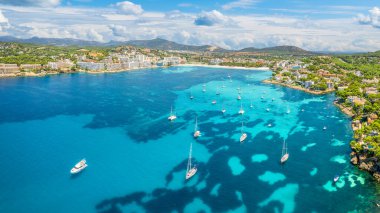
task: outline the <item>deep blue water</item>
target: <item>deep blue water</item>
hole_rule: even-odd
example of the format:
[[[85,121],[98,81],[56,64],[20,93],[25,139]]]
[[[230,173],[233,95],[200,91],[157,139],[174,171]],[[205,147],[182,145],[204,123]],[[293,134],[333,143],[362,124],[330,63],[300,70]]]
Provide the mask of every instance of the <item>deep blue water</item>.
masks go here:
[[[86,74],[59,75],[40,78],[22,78],[0,79],[0,212],[199,212],[346,212],[350,211],[373,212],[378,211],[373,202],[378,199],[377,186],[366,173],[359,171],[349,164],[349,142],[352,137],[349,118],[342,114],[332,103],[334,95],[317,96],[275,85],[262,84],[262,80],[270,77],[272,72],[192,67],[173,67],[162,69],[151,69],[129,72],[96,75]],[[190,142],[193,142],[193,156],[198,166],[198,173],[188,181],[184,180]],[[69,172],[72,166],[85,156],[89,166],[79,175],[71,176]],[[279,164],[283,139],[287,141],[290,155],[288,162],[284,165]],[[196,115],[202,136],[195,141],[192,137]],[[238,143],[243,120],[248,138],[244,144]],[[239,115],[240,102],[236,99],[238,86],[242,89],[243,116]],[[179,119],[171,123],[167,120],[172,105]],[[337,174],[341,175],[340,181],[334,185],[331,180]],[[225,115],[221,114],[222,104],[227,109]],[[221,96],[216,95],[216,88],[220,86]],[[202,84],[206,84],[206,93],[202,92]],[[227,79],[229,73],[232,77],[232,83]],[[194,95],[194,100],[189,99],[190,93]],[[216,99],[216,106],[210,103]],[[328,130],[322,131],[324,125]]]

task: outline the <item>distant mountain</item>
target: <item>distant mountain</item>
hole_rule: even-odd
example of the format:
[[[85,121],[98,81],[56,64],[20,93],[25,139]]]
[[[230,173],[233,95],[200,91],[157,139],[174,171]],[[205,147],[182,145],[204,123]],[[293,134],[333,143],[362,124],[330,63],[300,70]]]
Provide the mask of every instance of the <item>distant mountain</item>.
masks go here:
[[[133,40],[125,42],[123,43],[127,45],[142,47],[153,49],[168,50],[175,50],[192,51],[207,52],[205,51],[216,52],[224,52],[229,51],[222,48],[214,46],[208,45],[204,45],[200,46],[190,45],[178,44],[178,43],[159,38],[155,38],[157,39],[147,40]]]
[[[77,39],[63,38],[44,38],[34,37],[26,39],[21,39],[9,36],[0,37],[0,42],[7,42],[28,43],[42,45],[69,46],[115,46],[126,45],[146,48],[164,50],[180,50],[184,51],[205,52],[217,52],[222,53],[226,52],[235,53],[247,52],[252,53],[265,53],[275,55],[275,54],[282,55],[311,55],[315,53],[307,51],[297,47],[293,46],[280,46],[264,48],[259,49],[259,48],[250,47],[235,51],[231,50],[227,50],[216,46],[206,45],[201,46],[180,44],[175,42],[159,38],[148,40],[134,40],[123,42],[116,41],[112,41],[105,43]]]
[[[252,47],[242,49],[237,52],[251,52],[264,53],[273,54],[292,55],[311,55],[316,53],[311,52],[295,46],[277,46],[273,47],[263,48],[260,49]]]
[[[77,39],[65,38],[44,38],[34,37],[26,39],[21,39],[9,36],[2,36],[4,37],[0,37],[0,42],[8,42],[27,43],[43,45],[65,46],[105,46],[108,44],[94,41],[89,41]]]

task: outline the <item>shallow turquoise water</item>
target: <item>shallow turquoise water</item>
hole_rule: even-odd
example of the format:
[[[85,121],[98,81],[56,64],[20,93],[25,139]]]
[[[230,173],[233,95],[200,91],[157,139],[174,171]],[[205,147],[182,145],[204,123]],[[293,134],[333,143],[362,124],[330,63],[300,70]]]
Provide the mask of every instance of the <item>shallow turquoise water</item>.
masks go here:
[[[348,118],[332,105],[333,95],[315,96],[280,86],[263,84],[262,80],[270,76],[271,72],[193,67],[172,67],[164,69],[141,70],[133,72],[95,75],[83,74],[62,75],[39,78],[0,79],[0,212],[196,212],[200,210],[208,212],[319,212],[377,211],[373,201],[378,200],[378,193],[372,179],[349,164],[349,142],[352,137]],[[190,142],[193,142],[193,154],[199,172],[189,181],[184,180],[187,158]],[[72,166],[84,156],[90,165],[79,175],[73,177],[68,173]],[[288,162],[283,166],[279,164],[283,139],[287,140],[290,156]],[[196,140],[192,138],[195,116],[198,116],[198,123],[202,136]],[[242,145],[239,141],[242,121],[249,137]],[[171,123],[167,120],[172,105],[179,119]],[[338,183],[332,184],[332,178],[337,174],[342,175]],[[244,116],[238,115],[241,103],[245,111]],[[236,100],[240,86],[242,101]],[[206,92],[202,92],[202,84],[206,84]],[[220,113],[223,106],[227,109],[225,114]],[[229,73],[232,77],[232,83],[227,79]],[[194,100],[189,99],[190,94],[194,95]],[[215,95],[218,87],[221,94]],[[210,103],[214,100],[218,102],[214,105]]]

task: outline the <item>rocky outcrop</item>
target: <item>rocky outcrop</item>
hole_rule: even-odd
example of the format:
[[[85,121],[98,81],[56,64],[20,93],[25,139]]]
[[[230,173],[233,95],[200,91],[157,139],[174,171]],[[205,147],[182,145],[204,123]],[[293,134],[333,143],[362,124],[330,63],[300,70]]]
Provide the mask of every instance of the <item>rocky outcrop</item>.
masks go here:
[[[350,155],[351,159],[351,163],[354,165],[357,165],[358,163],[358,158],[355,152],[351,152]]]
[[[373,172],[373,177],[374,177],[376,181],[380,182],[380,172],[375,172],[374,174]]]
[[[350,154],[351,160],[350,160],[352,164],[358,166],[359,169],[367,171],[372,174],[373,177],[379,182],[380,182],[380,162],[378,162],[378,159],[374,157],[368,157],[366,152],[360,154],[354,151],[353,150]]]

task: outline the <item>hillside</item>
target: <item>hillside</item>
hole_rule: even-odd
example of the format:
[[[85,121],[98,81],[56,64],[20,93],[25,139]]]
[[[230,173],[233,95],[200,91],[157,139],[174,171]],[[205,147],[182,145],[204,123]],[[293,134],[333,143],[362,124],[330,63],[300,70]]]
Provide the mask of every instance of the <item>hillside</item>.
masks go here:
[[[249,52],[266,53],[270,54],[289,55],[312,55],[316,53],[311,52],[295,46],[276,46],[274,47],[262,48],[260,49],[252,47],[246,48],[239,50],[239,52]]]
[[[227,50],[217,47],[209,45],[204,45],[200,46],[190,45],[178,44],[178,43],[159,38],[155,38],[157,39],[147,40],[136,40],[128,41],[123,44],[125,44],[133,46],[143,47],[147,48],[163,50],[176,50],[191,51],[204,52],[208,51],[213,52],[223,52],[227,51]]]

